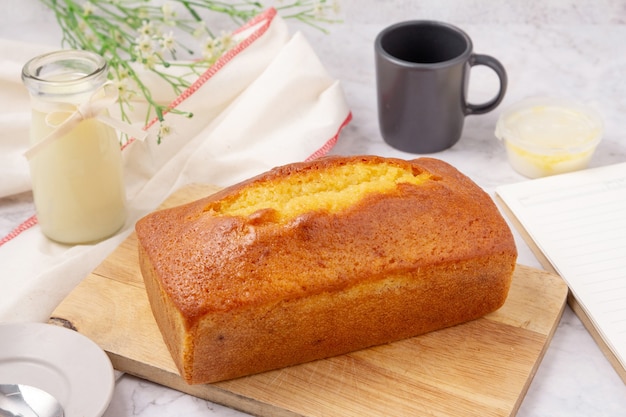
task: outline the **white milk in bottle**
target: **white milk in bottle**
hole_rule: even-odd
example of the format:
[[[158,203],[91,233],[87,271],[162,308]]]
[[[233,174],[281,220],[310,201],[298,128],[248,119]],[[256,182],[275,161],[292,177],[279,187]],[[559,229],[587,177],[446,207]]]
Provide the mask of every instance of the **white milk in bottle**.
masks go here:
[[[34,58],[24,66],[22,77],[31,95],[32,109],[31,136],[31,147],[46,138],[45,144],[29,155],[34,200],[39,224],[43,233],[52,240],[68,244],[93,243],[114,235],[123,225],[126,219],[125,194],[120,146],[115,130],[94,118],[92,104],[105,95],[103,87],[107,79],[107,64],[101,56],[85,51],[60,51]],[[77,120],[70,124],[70,128],[60,129],[61,124],[73,115]],[[76,118],[76,112],[80,109],[80,117]]]

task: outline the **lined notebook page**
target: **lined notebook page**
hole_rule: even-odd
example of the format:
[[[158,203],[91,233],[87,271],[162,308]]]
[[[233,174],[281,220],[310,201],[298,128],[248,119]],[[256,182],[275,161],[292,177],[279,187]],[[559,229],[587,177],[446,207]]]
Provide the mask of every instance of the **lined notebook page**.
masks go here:
[[[538,179],[500,187],[496,191],[501,200],[505,203],[552,266],[567,283],[573,296],[589,318],[607,346],[616,356],[622,367],[626,369],[626,163]]]

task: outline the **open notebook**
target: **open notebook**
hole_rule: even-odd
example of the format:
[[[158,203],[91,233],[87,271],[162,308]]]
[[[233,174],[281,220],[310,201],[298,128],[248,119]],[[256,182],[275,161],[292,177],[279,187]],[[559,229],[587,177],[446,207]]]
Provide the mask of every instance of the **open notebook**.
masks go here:
[[[613,165],[542,178],[499,187],[495,192],[505,209],[546,269],[553,270],[565,280],[570,289],[569,304],[583,322],[626,384],[626,163]]]

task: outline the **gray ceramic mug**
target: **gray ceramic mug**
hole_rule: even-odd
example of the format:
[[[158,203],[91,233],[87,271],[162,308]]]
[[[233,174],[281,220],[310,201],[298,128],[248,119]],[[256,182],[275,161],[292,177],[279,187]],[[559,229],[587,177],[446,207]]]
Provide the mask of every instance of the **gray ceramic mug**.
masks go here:
[[[444,150],[454,145],[461,136],[465,115],[486,113],[496,108],[503,98],[507,87],[507,74],[501,63],[491,56],[473,53],[472,41],[467,34],[458,28],[442,22],[417,20],[398,23],[383,30],[376,38],[375,47],[379,127],[384,140],[394,148],[411,153],[431,153]],[[470,68],[475,65],[485,65],[494,70],[499,78],[500,86],[498,93],[494,98],[483,104],[472,104],[467,102],[467,96]]]

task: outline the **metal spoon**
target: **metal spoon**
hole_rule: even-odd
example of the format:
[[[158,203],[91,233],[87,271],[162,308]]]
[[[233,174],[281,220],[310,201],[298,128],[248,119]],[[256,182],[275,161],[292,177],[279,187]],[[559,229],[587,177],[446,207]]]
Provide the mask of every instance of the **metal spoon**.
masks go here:
[[[40,389],[32,386],[21,384],[0,384],[0,417],[63,417],[64,413],[63,409],[59,402],[51,395]]]

